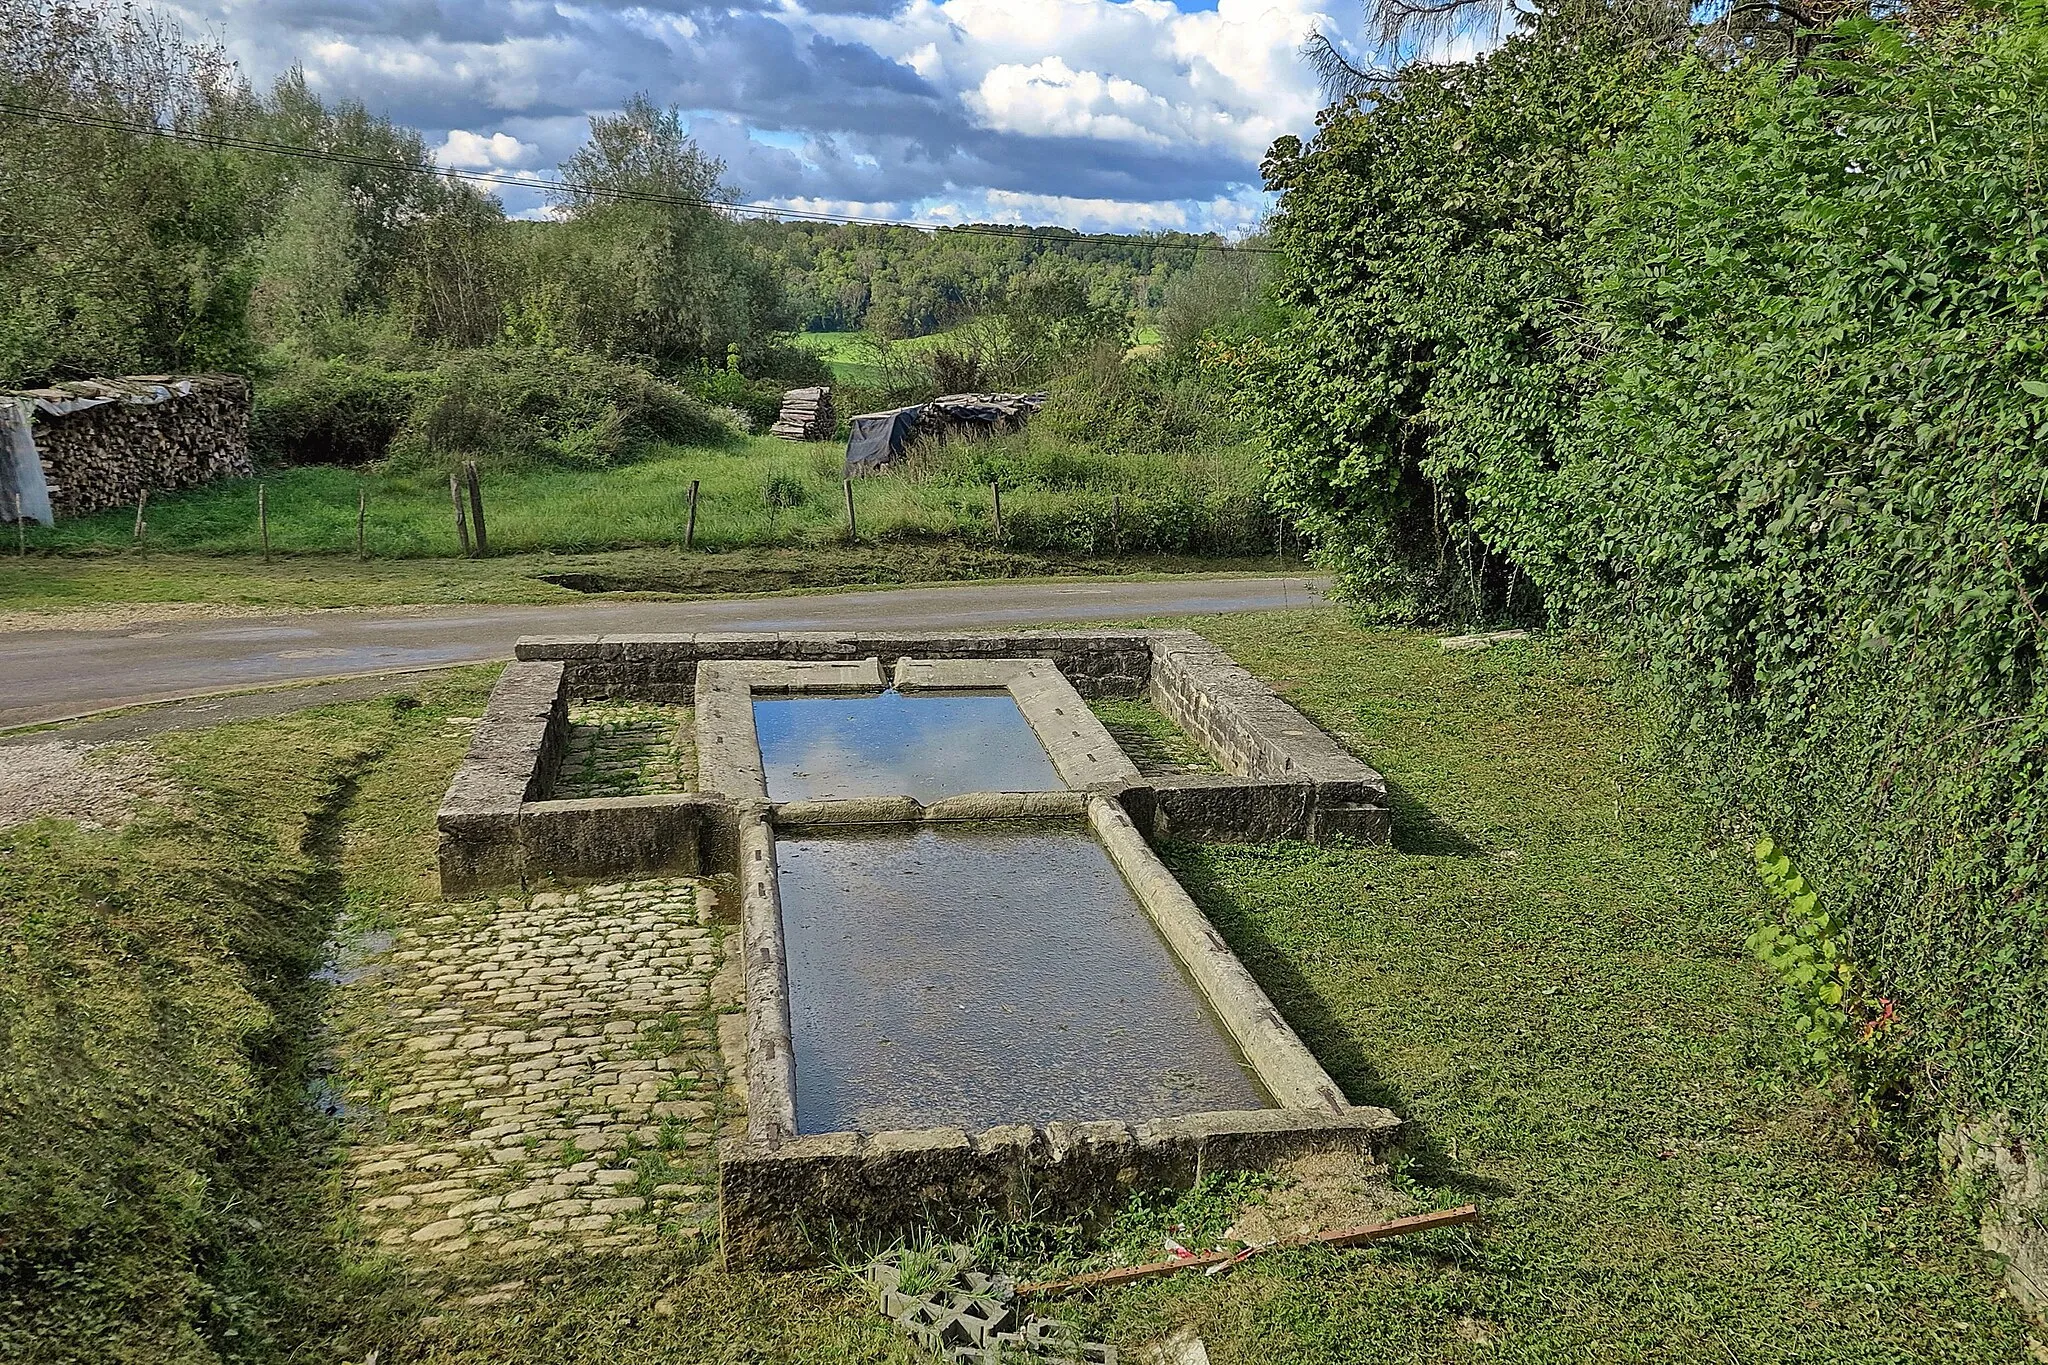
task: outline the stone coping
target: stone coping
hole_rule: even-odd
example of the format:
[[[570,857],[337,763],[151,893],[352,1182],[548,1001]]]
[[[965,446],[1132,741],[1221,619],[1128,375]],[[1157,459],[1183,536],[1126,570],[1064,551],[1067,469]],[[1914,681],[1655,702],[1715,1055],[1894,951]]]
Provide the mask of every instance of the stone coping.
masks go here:
[[[1280,1109],[1216,1112],[1134,1123],[1116,1121],[1003,1126],[971,1134],[956,1128],[801,1136],[769,1147],[747,1139],[721,1143],[719,1169],[721,1244],[728,1268],[790,1268],[829,1263],[842,1254],[849,1231],[869,1240],[969,1234],[988,1216],[1094,1222],[1122,1207],[1139,1191],[1192,1187],[1209,1171],[1271,1168],[1313,1153],[1337,1150],[1379,1157],[1398,1135],[1402,1120],[1386,1109],[1361,1105],[1339,1111]]]

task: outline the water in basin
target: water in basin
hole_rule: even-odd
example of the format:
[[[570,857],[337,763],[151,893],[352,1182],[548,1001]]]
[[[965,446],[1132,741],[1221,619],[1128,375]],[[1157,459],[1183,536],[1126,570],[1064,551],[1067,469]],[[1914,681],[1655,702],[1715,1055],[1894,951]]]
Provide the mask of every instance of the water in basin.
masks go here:
[[[1004,691],[890,692],[877,694],[762,697],[753,701],[754,718],[771,801],[904,794],[925,802],[968,792],[1064,790],[1044,748],[1010,694]]]
[[[818,838],[778,838],[777,856],[788,969],[798,1129],[808,1133],[952,1125],[973,1130],[1004,1123],[1151,1117],[1267,1105],[1236,1051],[1100,845],[1083,826],[1028,823],[1010,826],[903,827]]]

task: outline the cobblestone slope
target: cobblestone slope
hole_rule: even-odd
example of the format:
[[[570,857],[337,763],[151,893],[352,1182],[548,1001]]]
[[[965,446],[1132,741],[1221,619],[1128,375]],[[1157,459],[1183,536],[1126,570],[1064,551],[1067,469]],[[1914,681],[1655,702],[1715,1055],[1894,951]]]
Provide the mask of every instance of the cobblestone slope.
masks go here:
[[[695,880],[668,879],[419,909],[422,917],[400,930],[374,969],[345,986],[343,1057],[346,1107],[358,1138],[348,1157],[348,1178],[360,1217],[381,1246],[404,1257],[507,1257],[579,1249],[631,1254],[695,1242],[715,1226],[715,1140],[721,1123],[742,1122],[723,1086],[713,985],[723,958],[710,889]]]

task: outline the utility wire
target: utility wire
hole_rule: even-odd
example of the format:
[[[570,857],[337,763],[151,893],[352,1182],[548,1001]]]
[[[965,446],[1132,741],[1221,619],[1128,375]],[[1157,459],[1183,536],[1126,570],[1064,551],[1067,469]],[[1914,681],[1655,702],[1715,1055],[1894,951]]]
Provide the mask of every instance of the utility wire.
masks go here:
[[[1278,248],[1237,244],[1146,242],[1132,235],[1066,233],[1021,226],[1015,229],[993,224],[953,224],[886,219],[690,197],[662,192],[491,172],[461,170],[395,159],[292,145],[235,135],[163,127],[158,124],[0,100],[0,113],[73,126],[159,137],[176,142],[377,170],[456,179],[467,183],[579,194],[672,207],[706,207],[801,221],[1046,240],[1069,244],[1146,245],[1154,249],[1276,255],[1285,254]]]

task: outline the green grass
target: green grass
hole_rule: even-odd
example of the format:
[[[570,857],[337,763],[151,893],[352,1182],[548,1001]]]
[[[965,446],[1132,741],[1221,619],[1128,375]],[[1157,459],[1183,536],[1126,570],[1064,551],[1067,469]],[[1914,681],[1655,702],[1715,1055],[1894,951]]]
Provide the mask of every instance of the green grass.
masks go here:
[[[877,355],[877,349],[915,351],[940,343],[946,334],[942,333],[884,343],[864,332],[806,332],[796,335],[796,344],[823,359],[832,370],[834,381],[837,385],[867,388],[878,387],[886,383],[887,375]]]
[[[1198,625],[1384,769],[1396,788],[1392,849],[1177,845],[1166,854],[1218,925],[1355,1101],[1390,1104],[1412,1124],[1392,1176],[1422,1204],[1480,1203],[1483,1224],[1357,1251],[1272,1253],[1223,1278],[1184,1276],[1128,1287],[1066,1309],[1127,1351],[1176,1324],[1198,1329],[1218,1365],[1433,1361],[2006,1362],[2024,1355],[2027,1331],[1972,1242],[1973,1222],[1927,1171],[1867,1158],[1840,1138],[1829,1100],[1783,1078],[1773,994],[1739,947],[1755,893],[1737,851],[1722,849],[1667,777],[1642,766],[1639,724],[1596,652],[1540,642],[1449,656],[1424,637],[1362,631],[1333,610],[1208,619]],[[464,1308],[471,1285],[406,1281],[351,1240],[320,1160],[319,1137],[247,1096],[289,1094],[311,1017],[284,970],[334,917],[385,927],[430,912],[434,806],[469,733],[446,718],[477,713],[488,672],[415,688],[416,707],[362,702],[159,741],[197,797],[193,819],[125,835],[7,834],[0,897],[13,956],[0,959],[9,1061],[0,1124],[9,1293],[37,1272],[38,1316],[0,1315],[19,1340],[58,1320],[93,1327],[42,1343],[42,1359],[303,1359],[399,1362],[901,1361],[910,1355],[843,1278],[725,1274],[682,1254],[620,1265],[589,1257],[545,1268],[515,1305]],[[112,1232],[45,1245],[39,1231],[60,1216]],[[113,1282],[51,1269],[124,1267],[139,1255],[159,1270]],[[180,1169],[240,1172],[187,1199]]]
[[[0,557],[0,611],[40,615],[133,604],[210,603],[265,607],[322,608],[473,603],[559,603],[587,600],[592,591],[651,598],[691,598],[733,594],[798,592],[995,579],[1039,579],[1073,575],[1153,576],[1186,574],[1299,572],[1301,567],[1268,557],[1235,559],[1162,555],[1100,556],[1027,554],[944,542],[804,548],[767,548],[693,554],[661,549],[582,555],[531,554],[480,559],[359,560],[340,556],[292,556],[266,564],[255,556],[139,555]]]
[[[990,482],[1004,484],[1004,548],[1034,552],[1256,553],[1271,539],[1258,493],[1263,468],[1248,451],[1226,450],[1175,457],[1109,456],[1021,434],[998,441],[945,447],[918,460],[910,471],[854,481],[855,514],[861,538],[877,542],[949,541],[997,549]],[[717,449],[662,447],[636,463],[596,470],[533,466],[488,470],[482,477],[489,545],[493,553],[581,553],[682,544],[692,481],[701,485],[694,546],[707,550],[838,545],[847,539],[842,448],[835,444],[798,445],[760,436]],[[276,555],[353,554],[359,490],[369,499],[364,549],[372,559],[451,557],[460,552],[445,472],[299,467],[158,496],[147,507],[147,549],[168,553],[251,556],[263,547],[257,512],[258,484],[266,491],[270,549]],[[30,551],[104,552],[133,546],[133,509],[104,512],[29,533]],[[1120,525],[1110,528],[1111,498],[1121,499]]]
[[[1215,772],[1221,769],[1191,736],[1148,702],[1140,699],[1103,699],[1089,702],[1090,709],[1117,743],[1145,775],[1200,771]]]

